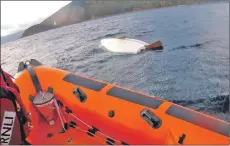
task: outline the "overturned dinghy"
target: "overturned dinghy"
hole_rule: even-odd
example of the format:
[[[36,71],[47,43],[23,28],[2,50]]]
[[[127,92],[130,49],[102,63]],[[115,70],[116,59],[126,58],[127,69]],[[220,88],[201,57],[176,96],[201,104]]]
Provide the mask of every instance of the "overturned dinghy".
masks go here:
[[[140,40],[123,37],[119,37],[121,38],[106,38],[101,40],[101,45],[103,46],[108,50],[112,52],[119,53],[125,53],[136,54],[142,51],[147,50],[161,50],[163,49],[163,45],[161,41],[157,41],[152,43],[153,44],[149,44],[145,42]]]
[[[171,103],[157,97],[153,97],[93,79],[75,74],[70,72],[45,66],[35,60],[25,63],[21,63],[18,70],[18,74],[15,77],[15,82],[18,86],[20,90],[22,107],[26,114],[28,120],[24,126],[26,133],[28,143],[33,144],[115,144],[119,145],[134,144],[228,144],[229,140],[229,133],[228,129],[229,123],[184,107]]]

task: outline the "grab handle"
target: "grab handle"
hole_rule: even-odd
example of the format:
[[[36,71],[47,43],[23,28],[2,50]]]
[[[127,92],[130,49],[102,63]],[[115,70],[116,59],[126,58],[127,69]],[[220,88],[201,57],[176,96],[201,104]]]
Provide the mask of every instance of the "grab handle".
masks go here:
[[[154,113],[147,109],[145,109],[141,111],[141,116],[152,128],[156,129],[160,127],[162,123],[162,120],[154,114]]]
[[[78,98],[81,103],[82,101],[82,103],[86,101],[87,97],[85,93],[79,88],[75,88],[73,91],[73,94]]]

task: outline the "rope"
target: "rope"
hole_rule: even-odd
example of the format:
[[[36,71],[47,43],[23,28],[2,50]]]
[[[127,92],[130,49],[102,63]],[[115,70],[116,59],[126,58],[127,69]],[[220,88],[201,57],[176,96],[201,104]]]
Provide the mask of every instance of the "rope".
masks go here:
[[[90,128],[94,128],[92,127],[80,119],[76,116],[71,113],[69,114],[72,116],[85,125]]]
[[[80,128],[74,125],[71,125],[75,128],[83,132],[85,132],[89,134],[93,135],[93,137],[94,137],[107,142],[108,143],[113,145],[116,142],[115,141],[119,143],[122,144],[122,142],[113,138],[112,138],[109,136],[99,131],[95,131],[101,135],[102,135],[107,138],[104,138],[103,138],[99,136],[96,135],[88,130],[89,131]],[[67,123],[66,122],[66,121],[63,115],[59,110],[59,107],[57,103],[56,99],[54,99],[54,102],[57,109],[58,114],[62,124],[64,130],[66,131],[65,127],[64,126],[64,122]],[[71,113],[68,113],[73,117],[78,121],[79,121],[89,128],[91,129],[95,129],[95,128],[91,126],[73,114]],[[108,138],[114,141],[114,142],[108,141],[110,140],[106,139]],[[63,118],[64,120],[64,121],[63,123]]]
[[[62,126],[64,130],[65,131],[66,131],[63,120],[61,117],[60,110],[59,112],[59,107],[57,103],[56,99],[54,99],[54,103],[56,107],[58,114],[59,118],[61,121]]]
[[[112,142],[108,141],[108,140],[95,135],[95,134],[92,133],[88,131],[75,126],[74,125],[75,128],[83,132],[89,133],[93,135],[94,135],[94,137],[107,142],[111,144],[114,144]]]
[[[95,129],[93,127],[84,122],[85,121],[80,120],[80,118],[79,118],[73,114],[71,113],[69,114],[72,116],[82,123],[88,127],[92,129]],[[112,138],[109,136],[99,131],[97,131],[98,133],[104,136],[114,140],[115,141],[120,143],[121,142],[117,140],[113,138]]]

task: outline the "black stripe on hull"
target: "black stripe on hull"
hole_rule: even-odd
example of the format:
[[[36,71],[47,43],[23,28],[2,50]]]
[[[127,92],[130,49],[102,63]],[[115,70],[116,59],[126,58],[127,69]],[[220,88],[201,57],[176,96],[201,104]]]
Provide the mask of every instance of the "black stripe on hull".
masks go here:
[[[144,95],[129,91],[128,90],[116,87],[114,87],[110,89],[107,93],[107,95],[108,95],[121,99],[138,104],[155,109],[158,108],[163,101],[155,98],[146,96]]]
[[[64,77],[64,81],[71,83],[75,85],[81,86],[95,91],[99,91],[107,85],[107,84],[100,82],[92,80],[78,76],[74,74],[71,73],[69,74],[68,75]]]
[[[223,122],[219,122],[214,119],[207,117],[195,112],[193,112],[187,109],[185,109],[181,107],[174,105],[172,105],[167,109],[166,114],[167,114],[171,116],[175,117],[188,122],[196,125],[206,129],[222,135],[230,137],[229,136],[229,124]]]

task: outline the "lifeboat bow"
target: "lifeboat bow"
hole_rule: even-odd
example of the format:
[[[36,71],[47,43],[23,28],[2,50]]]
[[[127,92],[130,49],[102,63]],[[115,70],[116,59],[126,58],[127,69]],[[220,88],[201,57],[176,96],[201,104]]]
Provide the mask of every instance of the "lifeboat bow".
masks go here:
[[[28,120],[24,126],[26,130],[27,141],[31,144],[115,144],[119,145],[134,144],[228,144],[229,140],[229,130],[228,132],[229,123],[221,120],[175,104],[158,97],[151,96],[114,85],[62,70],[49,67],[44,65],[35,59],[28,61],[19,63],[18,72],[15,77],[15,82],[19,88],[21,97],[19,100]]]

